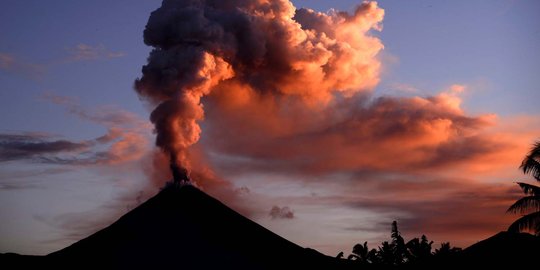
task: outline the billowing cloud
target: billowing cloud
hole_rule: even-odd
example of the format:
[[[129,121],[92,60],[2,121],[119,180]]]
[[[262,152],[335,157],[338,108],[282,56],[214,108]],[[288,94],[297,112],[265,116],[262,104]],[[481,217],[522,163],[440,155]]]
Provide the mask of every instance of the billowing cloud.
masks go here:
[[[384,97],[370,98],[360,95],[314,110],[299,103],[288,102],[286,113],[275,101],[257,97],[249,97],[250,101],[238,103],[234,98],[211,97],[207,111],[209,124],[207,130],[205,142],[213,153],[224,157],[216,160],[227,169],[229,162],[236,163],[231,167],[255,168],[259,170],[278,170],[295,172],[322,173],[368,169],[399,171],[430,170],[452,165],[461,164],[513,147],[512,143],[487,134],[489,129],[496,123],[496,117],[492,115],[469,116],[460,107],[461,99],[458,92],[463,86],[455,85],[435,96],[423,97]],[[238,166],[238,162],[244,161],[246,166]]]
[[[144,33],[145,43],[155,48],[150,54],[147,65],[142,70],[143,76],[135,82],[135,87],[139,95],[156,106],[151,115],[157,134],[156,144],[167,152],[175,154],[182,165],[189,167],[186,150],[199,140],[201,129],[198,123],[205,117],[201,99],[217,91],[228,95],[214,95],[225,98],[232,96],[239,102],[251,96],[272,99],[281,99],[284,110],[288,101],[294,102],[299,101],[309,106],[324,106],[333,99],[334,92],[349,97],[355,93],[368,91],[376,85],[379,79],[380,64],[375,55],[384,47],[379,39],[368,34],[371,29],[379,30],[384,13],[374,2],[361,4],[353,14],[339,12],[321,13],[305,9],[297,10],[288,0],[272,1],[190,1],[166,0],[150,17]]]
[[[399,218],[405,229],[417,234],[431,233],[441,241],[450,241],[443,233],[446,229],[462,243],[470,243],[465,238],[504,228],[507,218],[504,214],[505,206],[515,196],[509,185],[500,185],[502,178],[515,176],[509,170],[519,164],[519,159],[539,131],[537,120],[525,119],[527,125],[492,114],[471,115],[462,106],[462,96],[469,88],[461,84],[449,85],[436,94],[424,95],[412,85],[394,85],[400,96],[374,96],[371,91],[380,81],[381,64],[378,55],[384,44],[370,32],[380,30],[384,12],[375,2],[364,2],[352,14],[335,11],[323,13],[307,9],[297,9],[288,1],[198,1],[166,0],[151,15],[144,33],[144,42],[154,48],[134,85],[137,93],[154,107],[150,118],[157,132],[156,144],[166,153],[156,151],[148,173],[159,183],[170,178],[167,153],[176,153],[180,164],[190,168],[193,179],[203,188],[224,201],[241,207],[250,203],[237,203],[239,194],[233,182],[237,179],[265,203],[249,205],[265,209],[256,213],[267,218],[272,199],[284,199],[285,195],[269,195],[250,186],[246,178],[265,177],[269,187],[277,174],[293,182],[321,184],[324,196],[302,196],[282,201],[287,205],[292,205],[298,214],[307,203],[321,204],[374,213],[377,224]],[[453,219],[457,212],[468,210],[460,221]],[[274,212],[281,213],[284,208],[276,207]],[[355,227],[342,223],[344,229]],[[302,222],[299,214],[293,221]]]
[[[322,221],[321,228],[313,228],[315,236],[325,233],[324,228],[335,226],[335,234],[349,235],[352,227],[363,235],[372,235],[366,239],[375,244],[388,237],[389,225],[392,220],[398,220],[407,236],[412,238],[425,234],[437,241],[450,241],[463,247],[505,229],[515,217],[505,214],[506,208],[519,196],[519,189],[512,184],[519,172],[517,168],[523,155],[540,131],[538,119],[527,117],[501,118],[492,114],[470,115],[463,109],[461,96],[467,87],[463,85],[452,85],[432,96],[382,97],[355,96],[329,105],[318,110],[307,108],[301,103],[289,102],[286,114],[274,100],[249,96],[246,102],[209,95],[203,144],[210,161],[217,172],[231,179],[266,179],[268,187],[263,194],[265,203],[278,202],[295,206],[296,213],[302,213],[307,206],[320,208],[329,223]],[[298,192],[306,195],[291,197],[266,191],[278,184],[289,186],[283,182],[271,183],[277,178],[299,183]],[[343,217],[331,215],[332,211],[346,207],[366,218],[360,226]],[[318,185],[320,196],[311,196],[309,190],[314,185]],[[245,180],[241,183],[257,193],[257,189]],[[341,246],[325,249],[333,252],[346,247]],[[217,91],[216,95],[229,94]]]

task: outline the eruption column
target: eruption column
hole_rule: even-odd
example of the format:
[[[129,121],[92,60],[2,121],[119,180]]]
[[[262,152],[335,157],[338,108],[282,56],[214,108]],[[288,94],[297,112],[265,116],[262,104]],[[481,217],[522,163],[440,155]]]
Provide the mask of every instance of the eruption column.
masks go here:
[[[385,12],[374,2],[364,2],[351,14],[340,12],[319,13],[308,9],[296,9],[289,0],[164,0],[160,8],[152,12],[144,31],[144,42],[153,48],[142,71],[142,77],[135,81],[135,89],[141,98],[150,103],[154,107],[150,119],[155,127],[157,146],[171,156],[171,169],[175,172],[190,168],[188,149],[199,140],[201,131],[199,123],[204,117],[202,99],[217,89],[228,94],[220,97],[235,96],[255,96],[284,101],[295,100],[309,104],[327,104],[336,92],[348,97],[359,91],[369,91],[378,83],[380,64],[376,56],[383,47],[379,39],[367,34],[372,29],[379,30]],[[221,98],[217,95],[211,98]]]
[[[179,185],[184,182],[184,183],[188,183],[191,182],[188,171],[184,168],[179,166],[178,165],[176,161],[176,156],[173,154],[171,154],[170,159],[170,167],[173,177],[173,184],[178,185]]]

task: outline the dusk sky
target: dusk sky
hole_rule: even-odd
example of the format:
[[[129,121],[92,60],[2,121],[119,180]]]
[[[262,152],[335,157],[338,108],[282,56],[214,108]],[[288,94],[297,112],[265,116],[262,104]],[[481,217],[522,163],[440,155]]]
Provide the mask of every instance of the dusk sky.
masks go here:
[[[389,236],[391,222],[396,219],[406,240],[425,234],[432,240],[465,247],[505,229],[518,217],[504,212],[521,195],[515,181],[533,182],[517,170],[522,158],[540,134],[540,76],[540,2],[534,0],[454,1],[383,1],[364,3],[351,0],[292,0],[297,12],[289,8],[288,0],[279,0],[269,13],[244,10],[260,23],[248,26],[261,36],[248,42],[267,42],[284,53],[261,57],[292,68],[294,72],[284,71],[271,65],[250,69],[248,60],[258,57],[258,50],[233,50],[224,43],[210,44],[225,55],[203,54],[212,68],[196,74],[210,78],[196,90],[201,92],[204,115],[192,116],[201,126],[200,140],[189,141],[187,158],[196,185],[248,217],[276,233],[304,247],[311,247],[334,257],[339,251],[350,252],[354,244],[367,241],[373,248]],[[152,12],[161,6],[161,1],[70,1],[4,0],[0,5],[0,240],[0,253],[48,254],[94,233],[157,193],[170,176],[168,162],[155,145],[155,136],[149,114],[164,95],[155,91],[156,82],[144,80],[142,71],[152,48],[144,44],[143,33]],[[158,20],[151,41],[164,46]],[[277,42],[267,31],[287,29]],[[236,64],[227,63],[230,54],[239,59]],[[192,68],[187,60],[180,64]]]

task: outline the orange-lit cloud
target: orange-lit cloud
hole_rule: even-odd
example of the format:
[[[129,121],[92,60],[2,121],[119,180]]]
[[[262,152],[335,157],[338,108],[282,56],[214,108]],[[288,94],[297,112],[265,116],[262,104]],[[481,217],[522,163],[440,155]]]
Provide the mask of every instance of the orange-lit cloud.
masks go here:
[[[347,187],[332,196],[304,196],[296,199],[303,202],[327,203],[341,207],[365,209],[401,219],[405,229],[415,233],[432,233],[441,241],[456,240],[463,243],[503,228],[511,217],[503,215],[505,208],[515,197],[510,182],[501,185],[503,177],[515,177],[514,169],[539,130],[538,120],[525,117],[508,119],[492,114],[471,115],[463,107],[463,93],[469,90],[466,85],[455,84],[439,90],[438,94],[423,97],[415,87],[396,86],[408,92],[401,96],[374,96],[371,91],[380,81],[381,63],[378,55],[385,46],[370,32],[380,30],[384,12],[375,2],[362,3],[353,14],[334,11],[322,13],[307,9],[295,9],[289,1],[179,1],[167,0],[151,15],[144,33],[145,43],[154,47],[135,87],[138,94],[154,106],[151,118],[157,133],[157,145],[167,152],[178,152],[181,165],[190,167],[196,184],[238,209],[249,204],[237,199],[239,195],[233,183],[223,178],[235,179],[249,175],[287,175],[290,181],[323,183],[330,186],[336,183]],[[169,177],[168,156],[160,151],[152,156],[154,170],[148,171],[159,186]],[[302,220],[302,212],[295,212],[295,221]],[[296,210],[293,200],[283,202]],[[453,218],[462,211],[460,220]]]
[[[187,149],[198,141],[200,134],[199,122],[203,119],[203,107],[200,99],[219,89],[237,97],[248,95],[252,92],[269,98],[299,100],[313,107],[324,106],[333,99],[334,92],[350,98],[354,93],[370,91],[379,81],[380,62],[376,57],[383,46],[379,39],[370,35],[369,30],[379,30],[385,12],[374,2],[359,5],[353,15],[342,12],[321,13],[306,9],[296,10],[292,3],[286,0],[272,2],[264,1],[197,1],[193,2],[179,1],[165,1],[150,17],[144,33],[145,43],[154,47],[142,71],[143,76],[134,83],[138,94],[156,106],[150,117],[155,126],[157,135],[156,144],[167,152],[176,154],[179,163],[190,167],[186,154]]]
[[[509,136],[493,129],[501,124],[494,114],[472,116],[463,111],[459,94],[465,86],[454,85],[437,95],[428,97],[380,97],[372,99],[362,96],[357,96],[315,109],[293,100],[280,101],[245,90],[231,91],[217,90],[208,103],[208,125],[205,143],[215,152],[229,157],[243,156],[248,168],[254,166],[258,169],[276,169],[317,173],[371,169],[400,171],[436,170],[453,166],[464,166],[474,170],[511,154],[515,155],[534,139],[531,132],[522,135],[522,141],[515,141],[515,134]],[[245,93],[238,96],[241,91]]]
[[[102,107],[95,110],[87,109],[80,105],[76,99],[57,95],[47,92],[40,97],[45,100],[64,107],[69,113],[78,117],[83,120],[92,122],[103,126],[107,129],[107,133],[92,140],[77,142],[63,141],[70,143],[71,148],[65,149],[62,148],[51,153],[55,155],[40,155],[40,161],[52,163],[85,165],[98,164],[106,164],[113,165],[141,159],[148,151],[148,134],[150,130],[150,126],[148,123],[132,113],[112,107]],[[72,152],[78,150],[77,155],[57,155],[59,154]],[[27,157],[32,157],[41,153],[35,151],[28,154]],[[42,144],[51,144],[51,141],[43,141]],[[72,145],[80,145],[76,148]]]
[[[519,196],[519,190],[513,184],[519,174],[517,167],[532,142],[540,131],[538,119],[534,117],[519,117],[501,118],[494,114],[470,115],[462,107],[462,94],[468,88],[464,85],[452,85],[433,96],[389,97],[371,97],[360,95],[333,102],[326,107],[314,108],[300,101],[289,100],[285,103],[231,84],[227,87],[239,87],[238,91],[216,90],[207,101],[207,121],[203,138],[204,146],[216,171],[231,178],[272,174],[287,175],[290,181],[320,182],[333,191],[332,185],[342,185],[332,197],[306,196],[282,202],[293,206],[299,203],[334,208],[346,206],[371,211],[382,216],[373,228],[362,227],[363,232],[377,232],[385,236],[388,228],[380,224],[398,219],[407,235],[415,237],[425,234],[438,241],[451,241],[455,244],[465,246],[506,228],[516,216],[505,215],[505,209]],[[343,228],[352,228],[353,224],[343,224]]]

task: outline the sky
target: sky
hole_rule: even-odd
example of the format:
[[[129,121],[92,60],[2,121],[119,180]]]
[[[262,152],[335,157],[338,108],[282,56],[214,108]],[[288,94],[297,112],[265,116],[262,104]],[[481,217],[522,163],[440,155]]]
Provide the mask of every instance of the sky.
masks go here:
[[[299,15],[293,18],[285,0],[275,9],[283,12],[278,19],[257,18],[270,34],[275,21],[282,21],[293,39],[276,40],[286,54],[273,56],[278,64],[295,66],[301,72],[285,73],[271,65],[242,70],[243,65],[225,63],[233,57],[218,50],[204,58],[215,64],[206,76],[212,77],[201,98],[203,114],[194,117],[201,129],[186,151],[193,170],[192,176],[201,188],[265,227],[302,246],[314,248],[329,255],[351,251],[353,245],[367,240],[373,248],[389,236],[391,222],[396,219],[406,240],[426,234],[432,240],[465,247],[505,229],[517,217],[504,211],[520,194],[515,181],[533,182],[517,170],[522,158],[540,133],[540,109],[534,101],[539,100],[540,36],[540,4],[536,1],[382,1],[365,5],[361,12],[354,13],[361,1],[292,1]],[[141,67],[146,64],[151,48],[144,43],[143,33],[151,12],[160,7],[161,1],[24,1],[6,0],[0,4],[0,215],[0,253],[46,254],[66,246],[102,228],[156,193],[169,178],[166,159],[154,145],[155,135],[149,114],[164,97],[151,80],[145,82]],[[251,55],[241,59],[241,50],[230,52],[249,68]],[[154,46],[163,46],[159,26],[156,22]],[[320,76],[320,61],[330,61],[326,73]],[[274,35],[261,34],[261,38],[272,45]],[[317,18],[326,18],[330,27],[317,24]],[[300,36],[312,43],[293,43]],[[213,46],[228,48],[225,39]],[[183,62],[187,71],[194,68],[188,60]],[[136,78],[143,82],[133,90]],[[348,17],[334,10],[349,12]],[[298,21],[304,28],[293,28]],[[305,44],[317,44],[316,50]]]

